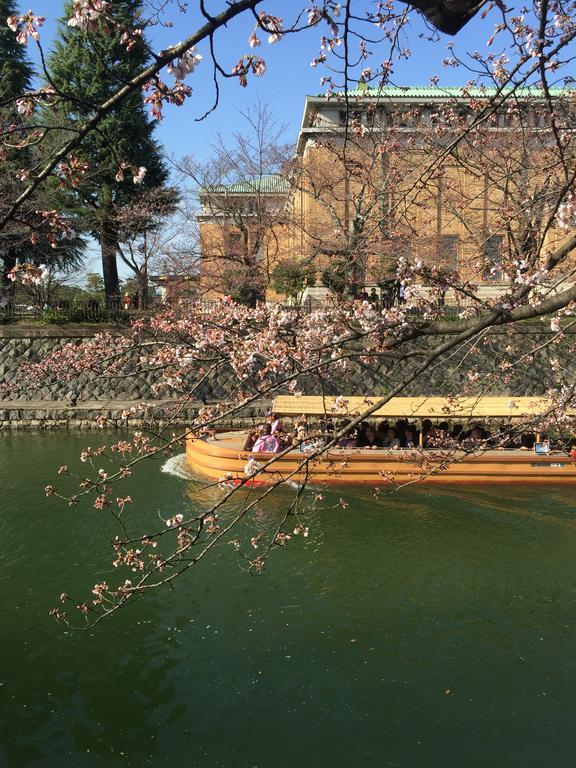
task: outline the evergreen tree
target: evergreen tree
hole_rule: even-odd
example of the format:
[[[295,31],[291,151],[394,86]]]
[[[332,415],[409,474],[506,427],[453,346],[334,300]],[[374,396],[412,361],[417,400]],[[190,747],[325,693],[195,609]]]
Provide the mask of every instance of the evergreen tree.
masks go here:
[[[33,73],[32,66],[26,58],[26,48],[17,42],[15,35],[8,27],[6,23],[7,17],[18,14],[15,0],[0,0],[0,106],[4,107],[9,100],[13,100],[29,87]]]
[[[116,206],[126,204],[140,194],[141,187],[135,184],[132,171],[127,170],[122,180],[116,178],[122,162],[134,168],[146,167],[143,187],[162,186],[168,177],[158,144],[153,138],[155,124],[148,118],[141,93],[135,91],[102,121],[98,131],[93,131],[75,155],[89,164],[89,170],[76,189],[77,210],[71,212],[82,217],[85,230],[91,233],[100,243],[107,302],[111,303],[120,294],[116,259],[117,243],[113,212]],[[150,55],[145,40],[140,40],[129,52],[120,40],[122,29],[133,28],[137,22],[143,0],[116,0],[110,7],[110,13],[117,26],[101,21],[99,29],[87,35],[78,28],[61,23],[58,37],[50,62],[52,82],[64,96],[59,108],[60,125],[76,126],[93,116],[95,108],[147,65]],[[71,13],[71,3],[66,3],[65,12],[68,18]],[[65,130],[61,134],[63,142],[71,135]]]
[[[17,121],[16,99],[29,87],[33,72],[32,68],[25,55],[25,47],[16,42],[15,35],[8,27],[5,21],[8,16],[13,15],[17,12],[16,3],[12,0],[0,0],[0,60],[0,131],[4,125]],[[2,285],[12,288],[7,276],[8,272],[15,266],[20,235],[14,228],[8,227],[0,236],[0,257],[3,263],[2,274]],[[11,176],[13,153],[9,153],[2,161],[2,171],[0,177],[0,193],[8,187],[11,189],[15,183]]]

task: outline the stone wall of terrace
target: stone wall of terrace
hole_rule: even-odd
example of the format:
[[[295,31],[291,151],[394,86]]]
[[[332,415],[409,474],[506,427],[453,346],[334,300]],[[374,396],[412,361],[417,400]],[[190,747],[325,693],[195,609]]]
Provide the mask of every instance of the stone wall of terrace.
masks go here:
[[[158,395],[152,385],[161,378],[162,372],[144,372],[134,375],[134,368],[126,367],[127,376],[108,378],[85,372],[72,384],[48,378],[40,387],[10,391],[10,381],[15,379],[21,363],[35,362],[71,343],[80,346],[90,340],[102,327],[38,327],[0,326],[0,381],[8,383],[8,390],[0,397],[0,425],[5,427],[10,422],[46,422],[80,426],[93,422],[100,413],[115,423],[119,422],[123,408],[143,401],[156,402],[159,408],[156,418],[164,424],[174,415],[174,401],[157,399],[172,397],[168,394]],[[473,384],[478,393],[483,392],[483,376],[490,377],[491,387],[485,394],[517,396],[544,395],[549,388],[573,384],[576,378],[575,334],[568,332],[560,344],[551,343],[555,336],[545,323],[523,326],[512,333],[501,330],[493,331],[455,350],[431,366],[426,374],[408,385],[403,393],[409,396],[459,394],[471,380],[471,368],[478,368],[482,376]],[[355,363],[352,369],[342,372],[335,370],[321,380],[312,376],[298,382],[303,394],[384,395],[407,378],[430,350],[425,343],[413,346],[414,357],[406,361],[386,360],[370,360]],[[223,367],[198,388],[196,403],[179,413],[176,423],[186,423],[203,403],[217,402],[230,396],[239,384],[230,368]],[[246,412],[246,419],[258,419],[266,405],[261,404]],[[76,406],[70,406],[71,396],[75,396]],[[509,368],[509,360],[517,361]]]

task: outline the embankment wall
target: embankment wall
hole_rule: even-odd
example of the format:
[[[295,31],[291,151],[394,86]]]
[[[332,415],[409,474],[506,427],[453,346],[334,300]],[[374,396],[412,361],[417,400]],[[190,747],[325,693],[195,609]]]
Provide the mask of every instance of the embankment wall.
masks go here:
[[[162,373],[150,372],[116,378],[106,378],[85,372],[72,385],[48,378],[39,388],[10,391],[9,386],[23,363],[39,361],[70,343],[81,347],[103,328],[96,326],[15,326],[0,327],[0,380],[9,385],[0,402],[0,428],[85,428],[94,424],[97,416],[105,416],[111,426],[119,426],[124,408],[142,401],[157,401],[158,395],[152,390]],[[404,391],[406,395],[441,395],[458,393],[469,381],[470,368],[474,366],[497,382],[491,393],[513,396],[534,396],[544,394],[549,387],[573,383],[576,377],[575,335],[570,332],[560,344],[549,344],[554,334],[543,324],[520,327],[512,334],[502,330],[493,331],[447,355]],[[299,383],[305,394],[318,394],[322,387],[327,394],[358,395],[375,395],[387,393],[409,374],[429,350],[426,343],[412,347],[413,357],[407,360],[369,361],[356,363],[354,369],[323,382],[311,377]],[[176,418],[170,401],[159,401],[155,419],[160,426],[172,419],[174,424],[184,424],[197,413],[200,402],[215,402],[225,398],[238,387],[234,375],[224,367],[205,382],[198,391],[198,402],[181,411]],[[269,404],[261,401],[243,415],[242,424],[258,420]],[[518,361],[511,370],[506,367],[509,360]],[[69,405],[71,394],[76,397],[76,406]],[[120,334],[121,329],[112,329],[111,333]],[[137,418],[130,423],[139,424]]]

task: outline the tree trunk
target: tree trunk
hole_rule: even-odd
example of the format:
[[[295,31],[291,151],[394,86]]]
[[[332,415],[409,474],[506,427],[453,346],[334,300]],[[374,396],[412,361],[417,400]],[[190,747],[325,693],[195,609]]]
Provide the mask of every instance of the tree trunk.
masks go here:
[[[2,287],[5,288],[14,286],[14,282],[8,278],[8,274],[16,265],[17,258],[15,249],[11,248],[7,248],[2,255],[3,264],[2,281]]]
[[[146,266],[143,266],[138,273],[138,308],[144,310],[148,308],[148,271]]]
[[[100,235],[100,239],[103,275],[105,290],[105,302],[107,308],[120,308],[120,291],[116,257],[117,251],[117,239],[113,224],[109,220],[105,219],[101,222]]]
[[[12,248],[7,248],[2,257],[3,262],[2,279],[0,287],[0,297],[4,308],[9,310],[14,301],[15,287],[15,282],[10,280],[8,277],[8,273],[16,266],[17,261],[16,250]]]

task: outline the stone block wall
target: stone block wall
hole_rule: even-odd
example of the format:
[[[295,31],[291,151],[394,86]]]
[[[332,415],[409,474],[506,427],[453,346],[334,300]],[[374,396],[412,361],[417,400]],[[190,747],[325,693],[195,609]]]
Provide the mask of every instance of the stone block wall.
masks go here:
[[[561,344],[548,345],[552,335],[544,324],[520,327],[513,335],[501,330],[495,331],[449,354],[403,391],[406,396],[458,394],[468,384],[470,367],[477,366],[481,372],[491,375],[497,383],[488,393],[513,396],[541,396],[552,386],[572,385],[576,376],[575,334],[568,333]],[[132,377],[107,379],[84,373],[73,386],[55,380],[46,382],[39,388],[3,394],[0,399],[0,427],[10,423],[48,421],[55,424],[61,422],[69,426],[83,426],[104,412],[112,423],[120,420],[125,404],[159,399],[151,387],[162,373],[154,372]],[[430,348],[422,343],[412,349],[420,356],[410,361],[379,361],[356,363],[351,371],[333,374],[329,380],[310,377],[298,383],[304,394],[379,395],[389,392],[408,376]],[[82,345],[102,328],[29,328],[8,326],[0,329],[0,380],[9,384],[23,362],[36,362],[68,343]],[[238,383],[231,370],[223,367],[201,386],[197,393],[197,401],[214,402],[224,399],[234,392]],[[63,413],[61,403],[69,403],[71,389],[78,398],[78,409],[69,405]],[[246,416],[257,420],[265,405],[260,405]],[[508,359],[521,359],[511,371],[505,367]],[[164,423],[170,415],[160,410],[156,418]],[[195,414],[193,408],[190,413],[183,413],[180,419],[182,423]],[[478,393],[482,392],[480,379]]]
[[[72,329],[60,329],[60,337],[50,331],[19,329],[19,333],[12,328],[7,336],[7,329],[3,327],[0,331],[0,381],[9,384],[16,376],[21,365],[27,363],[36,363],[70,343],[80,346],[102,329],[92,330],[91,334]],[[151,386],[158,377],[152,374],[128,379],[102,379],[90,374],[84,374],[79,377],[73,390],[81,400],[132,400],[149,399],[153,397]],[[71,385],[54,380],[46,380],[42,387],[22,391],[6,392],[1,395],[1,399],[30,401],[43,400],[60,400],[68,398],[72,389]]]

